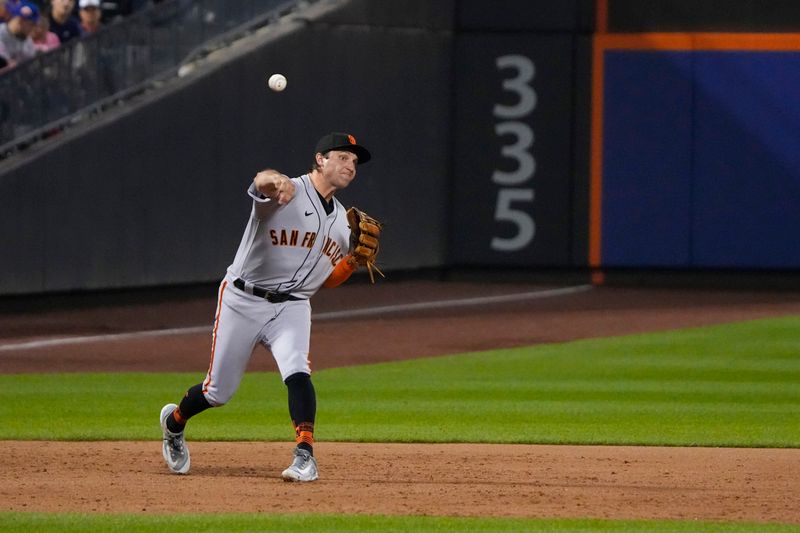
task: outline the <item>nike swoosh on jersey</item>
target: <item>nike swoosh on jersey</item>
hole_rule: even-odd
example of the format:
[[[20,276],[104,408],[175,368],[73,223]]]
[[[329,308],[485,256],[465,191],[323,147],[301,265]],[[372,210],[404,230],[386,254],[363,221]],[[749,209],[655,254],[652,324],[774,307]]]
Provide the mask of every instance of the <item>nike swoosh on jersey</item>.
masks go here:
[[[305,212],[305,216],[309,216],[313,214],[313,212]]]

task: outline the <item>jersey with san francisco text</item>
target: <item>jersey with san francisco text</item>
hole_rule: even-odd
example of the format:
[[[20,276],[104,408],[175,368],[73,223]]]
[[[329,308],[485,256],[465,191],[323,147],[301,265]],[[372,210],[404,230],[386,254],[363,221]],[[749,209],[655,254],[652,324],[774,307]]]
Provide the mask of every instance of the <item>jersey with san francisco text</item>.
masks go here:
[[[337,264],[348,251],[350,232],[344,207],[336,198],[332,198],[333,210],[329,216],[308,174],[291,179],[295,186],[295,194],[290,202],[282,206],[260,194],[252,183],[247,192],[253,201],[250,217],[233,262],[228,268],[229,274],[266,289],[277,292],[288,292],[297,297],[310,298],[322,285]]]

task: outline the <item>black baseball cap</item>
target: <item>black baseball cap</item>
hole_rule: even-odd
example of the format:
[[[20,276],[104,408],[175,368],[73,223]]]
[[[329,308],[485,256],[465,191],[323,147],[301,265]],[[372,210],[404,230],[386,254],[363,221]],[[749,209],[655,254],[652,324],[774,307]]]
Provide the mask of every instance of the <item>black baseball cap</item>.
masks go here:
[[[355,137],[349,134],[340,132],[332,132],[322,137],[317,143],[315,153],[326,153],[331,150],[349,151],[356,155],[358,159],[358,164],[363,164],[371,159],[371,154],[367,149],[357,143]]]

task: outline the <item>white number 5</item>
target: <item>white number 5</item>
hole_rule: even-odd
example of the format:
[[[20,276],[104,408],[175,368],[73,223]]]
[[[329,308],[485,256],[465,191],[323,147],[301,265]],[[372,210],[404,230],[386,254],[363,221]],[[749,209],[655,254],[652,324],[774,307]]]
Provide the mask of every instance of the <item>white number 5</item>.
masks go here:
[[[494,220],[511,222],[517,226],[517,232],[514,237],[508,238],[493,237],[491,241],[491,249],[498,251],[515,251],[526,247],[533,239],[535,232],[535,224],[528,212],[518,209],[513,209],[510,204],[515,201],[524,201],[531,202],[534,198],[534,189],[523,189],[503,188],[498,191],[497,203]]]

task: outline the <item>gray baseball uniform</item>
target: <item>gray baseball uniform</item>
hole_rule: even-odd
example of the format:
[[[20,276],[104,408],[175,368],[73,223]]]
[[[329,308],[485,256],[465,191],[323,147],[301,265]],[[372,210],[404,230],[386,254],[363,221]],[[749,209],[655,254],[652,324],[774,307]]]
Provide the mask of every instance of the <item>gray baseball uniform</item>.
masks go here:
[[[296,189],[295,198],[288,205],[278,206],[276,202],[262,197],[252,184],[247,193],[254,199],[251,215],[234,260],[221,284],[212,344],[212,359],[203,389],[209,404],[218,405],[226,403],[238,387],[256,343],[262,343],[272,352],[283,379],[297,372],[311,373],[308,358],[311,321],[310,298],[323,284],[339,260],[347,253],[350,234],[343,205],[333,197],[333,211],[328,214],[308,175],[293,179]],[[261,293],[260,289],[277,294],[274,300],[288,299],[274,303],[252,293]]]

